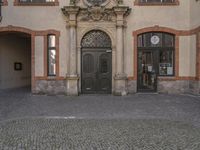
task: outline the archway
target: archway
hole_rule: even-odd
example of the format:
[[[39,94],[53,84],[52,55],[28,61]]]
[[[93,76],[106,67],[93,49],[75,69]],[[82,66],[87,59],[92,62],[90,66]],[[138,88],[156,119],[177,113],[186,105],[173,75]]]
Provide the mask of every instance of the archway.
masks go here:
[[[0,89],[6,89],[17,88],[26,87],[27,90],[28,88],[28,91],[31,91],[31,35],[30,33],[15,31],[4,31],[0,32],[0,82]]]
[[[112,90],[112,43],[110,37],[104,32],[100,30],[92,30],[85,34],[81,42],[81,89],[83,94],[97,94],[95,93],[102,94],[100,93],[105,94],[105,93],[110,94]]]

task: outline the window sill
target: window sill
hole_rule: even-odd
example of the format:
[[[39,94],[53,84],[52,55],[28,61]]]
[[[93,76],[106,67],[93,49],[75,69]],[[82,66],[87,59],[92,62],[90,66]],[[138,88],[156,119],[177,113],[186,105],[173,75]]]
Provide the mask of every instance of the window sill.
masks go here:
[[[24,2],[19,2],[15,1],[14,4],[14,6],[58,6],[59,4],[59,2],[57,1],[53,2],[39,3],[30,3],[26,2],[22,3]]]
[[[180,4],[178,0],[173,3],[156,3],[158,2],[150,3],[142,3],[137,0],[134,2],[135,7],[136,6],[175,6]]]
[[[159,76],[157,77],[159,81],[175,81],[176,79],[176,77],[174,76]]]

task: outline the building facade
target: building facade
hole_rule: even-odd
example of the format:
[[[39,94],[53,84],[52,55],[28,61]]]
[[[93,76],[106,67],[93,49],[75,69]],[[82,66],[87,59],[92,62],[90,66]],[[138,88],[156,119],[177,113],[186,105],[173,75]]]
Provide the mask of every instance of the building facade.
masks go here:
[[[187,93],[200,94],[200,88],[200,1],[196,0],[8,0],[3,0],[1,8],[0,39],[0,89],[28,86],[30,85],[32,93],[45,94],[65,94],[69,95],[88,94],[104,94],[125,95],[140,92],[177,93]]]

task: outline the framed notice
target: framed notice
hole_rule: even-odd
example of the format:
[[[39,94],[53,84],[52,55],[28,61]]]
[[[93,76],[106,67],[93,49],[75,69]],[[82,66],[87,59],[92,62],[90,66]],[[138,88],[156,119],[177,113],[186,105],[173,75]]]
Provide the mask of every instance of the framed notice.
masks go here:
[[[14,70],[17,71],[18,71],[22,70],[22,63],[20,62],[15,62],[14,65]]]

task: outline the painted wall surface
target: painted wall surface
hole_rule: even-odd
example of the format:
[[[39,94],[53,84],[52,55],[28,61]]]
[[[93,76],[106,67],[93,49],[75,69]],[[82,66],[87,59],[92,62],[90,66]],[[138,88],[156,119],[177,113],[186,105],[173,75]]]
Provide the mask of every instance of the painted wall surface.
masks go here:
[[[190,0],[190,24],[191,28],[194,28],[199,26],[200,24],[200,16],[199,18],[200,10],[200,1],[196,2],[196,0]]]
[[[7,35],[1,35],[0,38],[0,54],[1,59],[0,76],[0,89],[4,89],[17,87],[30,86],[31,82],[31,50],[30,39],[24,38],[25,37],[20,37],[13,35],[5,36]],[[14,63],[17,62],[21,62],[22,64],[22,69],[23,70],[19,71],[14,70]]]
[[[44,76],[44,40],[43,36],[36,36],[35,39],[35,76]]]
[[[196,73],[196,35],[192,35],[194,36],[184,36],[180,37],[180,41],[179,58],[179,76],[188,76],[195,77]]]
[[[139,29],[147,27],[151,27],[157,25],[175,29],[180,30],[189,30],[198,27],[200,24],[199,13],[200,15],[200,2],[196,2],[195,0],[180,0],[180,5],[170,6],[134,6],[134,0],[124,0],[124,5],[129,6],[132,10],[131,14],[127,18],[127,27],[125,30],[125,62],[124,67],[126,72],[128,76],[133,76],[134,71],[133,68],[134,64],[133,57],[134,48],[133,50],[133,41],[132,32]],[[3,16],[3,19],[0,27],[4,26],[11,25],[28,28],[34,30],[41,30],[54,29],[60,31],[61,34],[59,39],[60,47],[59,45],[60,53],[60,70],[60,76],[65,76],[68,71],[69,67],[67,62],[69,58],[68,40],[68,31],[66,28],[66,17],[62,14],[61,8],[69,5],[69,0],[59,0],[59,6],[13,6],[13,1],[9,1],[8,6],[3,6],[2,12]],[[42,66],[43,63],[41,57],[44,53],[40,53],[39,60],[40,65],[36,65],[37,70],[35,74],[39,76],[43,75],[43,71],[44,66]],[[189,73],[190,70],[183,70],[181,65],[180,75],[185,76],[194,74],[194,69],[191,67],[191,73]],[[185,47],[186,44],[181,42],[185,42],[184,37],[180,41],[180,46],[181,56],[184,55]],[[36,56],[39,56],[39,46],[41,46],[42,48],[41,43],[38,46],[36,43]],[[190,59],[186,57],[182,57],[185,58],[189,66]],[[189,41],[186,40],[187,46],[190,50]],[[78,5],[82,5],[81,0],[80,0]],[[115,2],[112,1],[110,5]],[[79,71],[80,73],[80,66]]]

